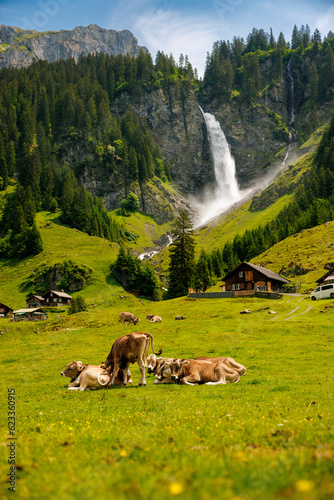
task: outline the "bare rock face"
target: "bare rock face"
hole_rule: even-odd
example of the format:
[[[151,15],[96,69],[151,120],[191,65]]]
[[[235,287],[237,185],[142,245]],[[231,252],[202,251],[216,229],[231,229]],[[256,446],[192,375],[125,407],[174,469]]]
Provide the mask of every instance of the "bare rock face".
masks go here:
[[[94,54],[101,52],[112,55],[123,54],[128,54],[132,56],[138,55],[140,50],[148,51],[145,47],[140,47],[137,40],[131,32],[127,30],[119,31],[103,29],[96,25],[90,25],[87,27],[80,26],[70,31],[64,30],[57,32],[47,32],[41,33],[37,31],[24,31],[14,27],[0,25],[0,68],[9,66],[22,67],[27,67],[35,60],[46,60],[49,62],[54,62],[60,59],[74,58],[77,61],[81,55]]]
[[[168,164],[177,189],[187,195],[195,195],[202,192],[205,187],[215,184],[215,178],[213,164],[205,121],[197,103],[195,96],[192,89],[184,96],[176,86],[171,86],[167,94],[161,88],[148,92],[144,91],[134,99],[124,93],[112,106],[112,111],[116,113],[122,113],[130,104],[140,118],[145,118],[156,142],[160,147],[164,161]]]

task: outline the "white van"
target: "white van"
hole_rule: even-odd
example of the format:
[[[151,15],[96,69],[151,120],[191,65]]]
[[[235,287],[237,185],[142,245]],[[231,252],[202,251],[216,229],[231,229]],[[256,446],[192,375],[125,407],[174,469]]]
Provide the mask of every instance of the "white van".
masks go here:
[[[323,285],[318,287],[311,293],[310,297],[313,301],[314,300],[329,298],[334,298],[334,284],[326,284],[328,285]]]

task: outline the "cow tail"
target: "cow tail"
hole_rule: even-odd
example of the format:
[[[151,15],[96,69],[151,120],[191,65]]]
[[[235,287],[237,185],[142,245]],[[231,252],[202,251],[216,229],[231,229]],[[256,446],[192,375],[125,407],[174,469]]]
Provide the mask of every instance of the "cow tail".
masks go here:
[[[100,375],[108,375],[110,374],[103,372],[105,373],[99,373],[98,376],[98,381],[101,386],[105,386],[109,383],[110,377],[109,375],[109,380],[108,380],[104,383],[102,383],[100,379]]]
[[[162,353],[162,349],[160,348],[159,352],[157,352],[154,350],[153,341],[153,336],[149,333],[145,333],[145,335],[149,336],[151,339],[151,347],[154,354],[158,356]]]

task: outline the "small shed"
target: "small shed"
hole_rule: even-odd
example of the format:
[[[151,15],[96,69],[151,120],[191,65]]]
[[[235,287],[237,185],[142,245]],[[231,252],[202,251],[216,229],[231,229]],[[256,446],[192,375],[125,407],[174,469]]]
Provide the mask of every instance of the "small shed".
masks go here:
[[[224,277],[226,292],[235,291],[235,296],[240,295],[255,295],[256,292],[273,292],[277,293],[281,291],[281,286],[290,282],[286,279],[272,271],[263,267],[245,262],[243,262]]]
[[[6,304],[0,303],[0,317],[8,317],[10,313],[13,313],[13,309],[11,307],[4,305]]]
[[[32,295],[26,300],[26,304],[27,308],[35,308],[42,307],[44,304],[44,297],[37,295]]]
[[[24,309],[20,309],[16,311],[14,311],[14,321],[18,322],[21,321],[38,321],[45,320],[49,319],[47,314],[43,309],[39,308],[26,308]]]
[[[71,296],[66,293],[62,291],[57,291],[51,290],[45,294],[44,301],[44,306],[55,306],[70,305],[72,300],[72,296]]]

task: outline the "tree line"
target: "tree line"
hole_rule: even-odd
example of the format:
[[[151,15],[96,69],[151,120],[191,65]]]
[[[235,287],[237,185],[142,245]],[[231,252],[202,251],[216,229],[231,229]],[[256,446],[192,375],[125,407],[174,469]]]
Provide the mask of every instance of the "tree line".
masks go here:
[[[136,57],[125,55],[111,56],[103,54],[81,57],[77,63],[72,59],[51,63],[39,61],[26,68],[5,68],[0,71],[0,190],[5,191],[13,179],[28,192],[27,196],[32,198],[35,212],[41,209],[55,211],[59,208],[62,212],[61,219],[64,223],[88,233],[119,242],[126,239],[126,234],[118,222],[107,214],[100,198],[89,194],[80,181],[84,174],[97,168],[107,177],[113,176],[117,184],[115,188],[124,187],[126,196],[132,182],[142,183],[157,176],[164,181],[171,180],[170,170],[163,161],[160,149],[155,142],[145,119],[139,120],[130,105],[118,115],[111,114],[111,104],[120,94],[135,92],[139,97],[144,88],[163,88],[166,93],[171,85],[187,90],[194,81],[194,72],[188,58],[181,57],[178,66],[172,56],[159,51],[154,64],[150,55],[143,51]],[[12,205],[17,195],[8,195],[2,209],[3,215],[0,221],[0,238],[5,239],[1,245],[1,256],[15,255],[17,248],[13,234],[17,229],[10,231],[8,222]],[[27,224],[30,231],[38,232],[29,214],[19,217],[23,241],[27,234],[25,228]],[[28,255],[30,251],[36,252],[42,248],[42,242],[39,236],[39,243],[32,248],[24,244],[19,255]]]
[[[293,56],[293,77],[302,95],[301,101],[309,99],[314,103],[323,102],[331,98],[330,89],[334,83],[334,33],[330,31],[323,40],[318,29],[311,35],[310,29],[307,24],[299,29],[295,26],[292,35],[291,43],[286,41],[282,32],[276,41],[271,28],[270,33],[266,33],[263,29],[254,28],[245,41],[242,37],[234,37],[232,41],[221,40],[214,43],[212,52],[207,54],[206,65],[203,84],[204,89],[209,89],[209,100],[217,94],[229,99],[236,97],[244,99],[248,104],[252,104],[264,89],[274,85],[285,76],[284,71],[289,59]],[[203,99],[208,98],[203,93]]]

